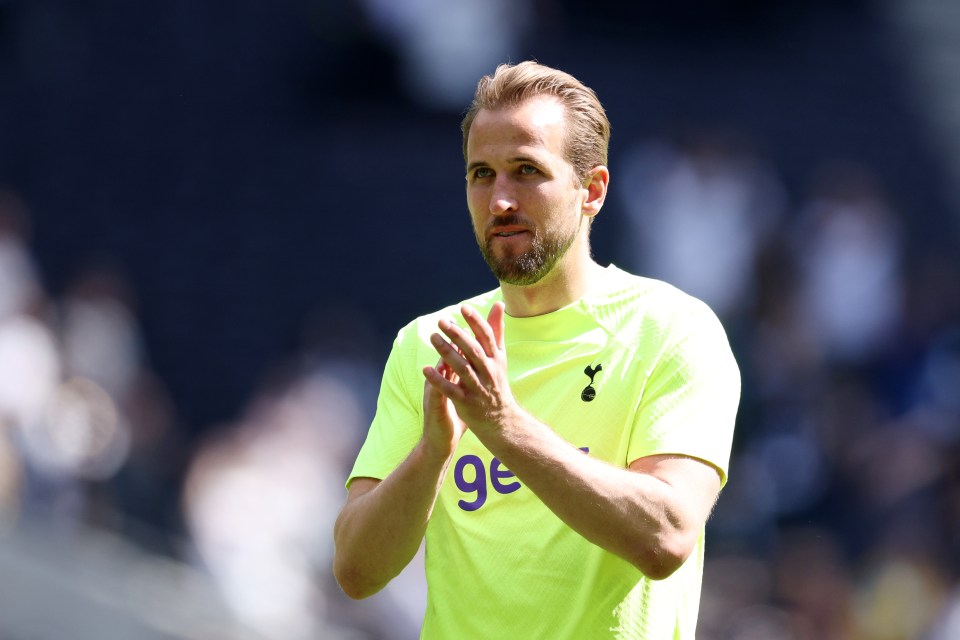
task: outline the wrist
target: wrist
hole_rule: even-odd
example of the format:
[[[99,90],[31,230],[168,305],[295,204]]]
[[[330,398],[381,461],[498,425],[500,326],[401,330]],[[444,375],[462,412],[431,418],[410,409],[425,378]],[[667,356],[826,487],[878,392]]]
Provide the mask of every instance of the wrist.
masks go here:
[[[520,427],[531,418],[517,403],[509,403],[499,409],[482,422],[469,428],[483,441],[487,439],[502,437]]]
[[[415,452],[419,460],[428,468],[435,468],[444,469],[449,463],[456,448],[456,444],[441,444],[435,443],[427,438],[421,438],[415,448]]]

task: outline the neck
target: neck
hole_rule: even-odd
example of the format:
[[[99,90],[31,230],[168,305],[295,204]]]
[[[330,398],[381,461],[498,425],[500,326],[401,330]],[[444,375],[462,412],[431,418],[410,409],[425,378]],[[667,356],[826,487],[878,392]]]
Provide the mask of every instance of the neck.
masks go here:
[[[546,314],[564,307],[578,300],[590,290],[592,283],[597,281],[604,268],[593,260],[588,253],[580,255],[567,255],[550,273],[533,285],[521,286],[502,283],[500,285],[505,305],[505,312],[512,317],[528,317]]]

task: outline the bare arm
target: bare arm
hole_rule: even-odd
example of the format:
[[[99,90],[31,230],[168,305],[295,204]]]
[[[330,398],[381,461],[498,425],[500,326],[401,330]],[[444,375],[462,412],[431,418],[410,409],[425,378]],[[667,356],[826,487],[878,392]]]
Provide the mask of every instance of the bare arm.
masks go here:
[[[334,574],[343,591],[352,598],[365,598],[379,591],[409,563],[419,548],[450,460],[465,427],[455,414],[450,402],[429,385],[425,385],[424,402],[424,435],[407,457],[391,474],[381,481],[371,478],[355,478],[350,485],[347,500],[334,525]],[[440,362],[437,375],[456,382],[456,376]]]
[[[419,445],[396,470],[382,481],[370,478],[357,478],[351,483],[346,503],[338,516],[334,529],[335,552],[334,559],[334,574],[345,593],[353,598],[365,598],[379,591],[409,563],[418,549],[433,507],[445,467],[444,461],[430,460]]]
[[[720,488],[720,476],[715,468],[697,459],[681,456],[656,455],[638,459],[627,468],[619,468],[590,457],[563,440],[547,427],[522,414],[514,421],[480,437],[486,446],[565,523],[589,541],[627,560],[653,580],[668,577],[689,557],[714,504]]]
[[[437,333],[431,338],[444,363],[457,374],[457,380],[440,374],[437,369],[428,367],[423,371],[428,383],[452,401],[459,416],[489,449],[565,523],[595,544],[626,559],[651,578],[662,579],[673,573],[689,557],[720,489],[720,475],[714,467],[700,460],[682,456],[652,456],[634,461],[626,470],[586,456],[524,411],[514,400],[507,381],[506,357],[503,340],[503,308],[497,304],[486,321],[475,311],[465,307],[462,312],[473,332],[473,337],[452,323],[441,321],[440,327],[450,343]]]

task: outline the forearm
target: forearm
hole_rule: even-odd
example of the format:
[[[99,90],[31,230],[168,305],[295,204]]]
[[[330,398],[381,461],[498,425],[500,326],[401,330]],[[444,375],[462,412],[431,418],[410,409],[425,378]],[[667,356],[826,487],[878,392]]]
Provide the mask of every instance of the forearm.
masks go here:
[[[351,496],[339,515],[334,528],[335,553],[334,558],[334,573],[343,590],[352,598],[364,598],[378,592],[410,562],[421,544],[449,459],[430,454],[421,442],[389,476],[361,495]],[[356,478],[354,484],[365,480]]]
[[[457,377],[450,380],[432,368],[423,370],[429,385],[454,403],[458,415],[485,446],[552,510],[561,520],[591,542],[626,559],[651,578],[664,578],[674,571],[690,556],[720,488],[720,477],[715,466],[681,455],[648,456],[631,462],[628,470],[587,457],[529,414],[514,400],[508,379],[504,335],[503,305],[494,304],[486,321],[474,310],[466,306],[461,309],[474,335],[445,319],[437,323],[450,342],[437,333],[430,337],[443,362]]]
[[[556,433],[521,410],[512,414],[499,428],[477,435],[481,440],[544,504],[569,526],[589,541],[629,561],[651,578],[663,578],[673,572],[688,556],[702,525],[696,505],[685,504],[673,486],[652,475],[616,467],[586,455],[559,437]]]

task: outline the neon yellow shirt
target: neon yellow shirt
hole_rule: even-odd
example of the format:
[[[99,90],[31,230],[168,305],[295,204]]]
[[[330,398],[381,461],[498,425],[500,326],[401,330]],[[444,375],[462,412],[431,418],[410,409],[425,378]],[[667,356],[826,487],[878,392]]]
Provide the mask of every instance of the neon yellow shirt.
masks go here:
[[[536,317],[504,319],[510,387],[522,407],[588,455],[623,467],[643,456],[672,453],[702,458],[718,468],[725,483],[740,388],[739,372],[720,322],[705,304],[664,283],[631,275],[611,265],[604,280],[588,296],[556,312]],[[668,579],[653,582],[624,560],[588,542],[556,517],[468,431],[456,448],[426,533],[427,606],[421,637],[432,640],[579,640],[609,638],[664,640],[694,638],[703,570],[703,531],[692,556]],[[399,332],[386,366],[375,418],[349,477],[385,478],[408,454],[422,435],[423,366],[436,364],[438,356],[428,339],[442,316],[466,326],[457,305],[414,320]],[[502,296],[498,289],[465,301],[485,315]]]

